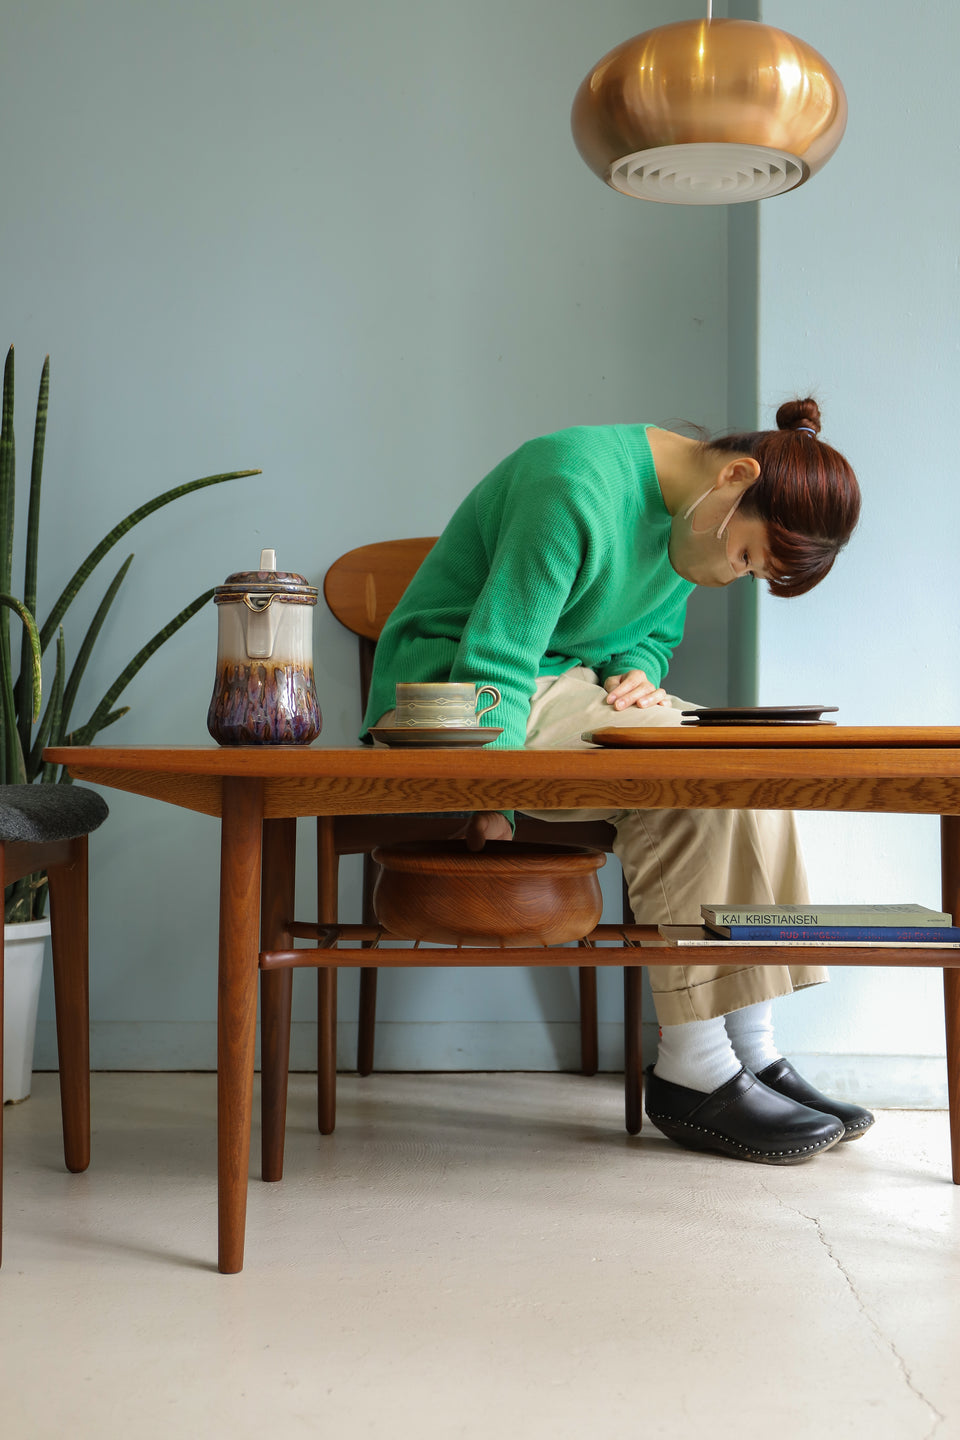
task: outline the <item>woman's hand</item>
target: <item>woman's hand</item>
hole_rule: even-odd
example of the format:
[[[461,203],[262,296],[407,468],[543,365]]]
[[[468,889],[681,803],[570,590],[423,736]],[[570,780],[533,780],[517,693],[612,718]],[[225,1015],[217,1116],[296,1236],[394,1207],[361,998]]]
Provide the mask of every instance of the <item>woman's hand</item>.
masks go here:
[[[472,851],[477,851],[483,848],[487,840],[502,841],[510,841],[513,837],[513,831],[505,815],[499,812],[475,812],[467,824],[452,838],[464,838],[468,849]]]
[[[665,691],[653,685],[642,670],[633,670],[624,675],[608,677],[603,683],[608,693],[605,702],[617,710],[622,710],[631,706],[645,708],[655,705],[670,705]]]

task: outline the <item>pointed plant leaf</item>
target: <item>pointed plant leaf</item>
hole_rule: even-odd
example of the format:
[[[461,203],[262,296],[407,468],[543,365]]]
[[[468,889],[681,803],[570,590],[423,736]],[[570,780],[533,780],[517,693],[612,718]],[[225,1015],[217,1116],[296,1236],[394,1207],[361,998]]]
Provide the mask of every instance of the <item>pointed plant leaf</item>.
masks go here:
[[[102,729],[116,700],[150,657],[195,614],[212,599],[214,592],[212,588],[199,596],[179,613],[141,648],[117,678],[86,723],[73,733],[73,744],[88,745],[96,734]]]
[[[17,779],[16,750],[13,744],[13,737],[16,736],[19,747],[19,736],[17,730],[14,697],[8,650],[0,645],[0,719],[2,723],[0,730],[0,784],[14,783]]]
[[[42,751],[53,736],[53,743],[58,743],[62,732],[62,711],[65,681],[66,659],[65,641],[62,626],[58,635],[56,670],[49,700],[26,763],[28,784],[33,780],[42,767]]]
[[[4,366],[2,396],[0,403],[0,592],[7,593],[12,589],[14,524],[15,512],[15,457],[13,423],[14,401],[14,349],[10,345]],[[9,618],[6,608],[0,606],[0,693],[3,697],[4,725],[15,725],[14,704],[10,697],[12,685],[12,663]],[[0,767],[0,781],[12,783],[17,771],[12,766],[14,747],[11,738],[5,733],[0,747],[3,757]]]
[[[21,620],[27,640],[30,686],[29,690],[31,723],[35,723],[40,714],[41,694],[41,659],[39,635],[33,615],[19,599],[6,593],[0,593],[0,606],[15,612]],[[10,697],[4,697],[4,709],[3,718],[5,732],[9,723],[16,730],[13,696],[11,691]],[[10,672],[8,662],[4,667],[8,676]]]
[[[15,511],[15,454],[14,431],[14,350],[12,344],[8,351],[4,367],[2,397],[0,404],[0,592],[9,592],[12,584],[13,542]],[[2,617],[4,633],[8,633],[7,616]]]
[[[45,651],[68,607],[94,568],[114,544],[136,524],[165,505],[194,491],[216,484],[262,473],[258,468],[207,476],[173,488],[135,510],[110,531],[86,558],[62,591],[40,631],[41,650]]]
[[[69,726],[71,713],[78,689],[94,645],[111,606],[134,558],[132,552],[123,563],[111,582],[88,628],[70,673],[63,699],[62,730]]]
[[[35,617],[36,612],[41,482],[49,392],[49,354],[43,363],[38,394],[29,495],[23,588],[23,602]],[[21,745],[26,752],[30,745],[30,723],[27,715],[30,668],[29,652],[30,640],[25,629],[21,641],[20,667],[16,696]]]
[[[15,725],[5,725],[0,744],[0,784],[27,784],[26,765],[18,731]],[[5,664],[0,663],[0,697],[5,708],[12,703],[12,684],[9,670]]]
[[[107,715],[99,726],[98,734],[129,713],[131,707],[123,706]],[[77,736],[80,732],[65,734],[57,743],[61,745],[73,746],[79,743]],[[73,779],[64,765],[56,782],[62,785],[69,785],[73,783]]]
[[[9,650],[9,643],[0,645],[0,727],[0,784],[25,783],[25,766],[22,746],[17,725]],[[8,620],[8,610],[12,609],[28,624],[33,624],[32,619],[19,600],[12,596],[0,593],[0,615]],[[34,695],[34,707],[38,715],[36,689]],[[40,677],[35,670],[36,684]]]
[[[122,706],[108,714],[99,724],[97,734],[101,733],[107,728],[121,719],[129,713],[132,707],[128,706]],[[58,743],[67,746],[90,743],[78,737],[83,734],[83,730],[67,733]]]
[[[50,360],[48,355],[44,360],[39,387],[34,432],[30,487],[28,501],[28,514],[23,591],[24,602],[32,612],[36,613],[40,505],[43,461],[49,397],[49,382]]]
[[[35,912],[33,906],[34,889],[33,882],[39,877],[27,876],[12,884],[5,893],[4,916],[5,923],[10,924],[25,922],[42,917],[42,910]]]

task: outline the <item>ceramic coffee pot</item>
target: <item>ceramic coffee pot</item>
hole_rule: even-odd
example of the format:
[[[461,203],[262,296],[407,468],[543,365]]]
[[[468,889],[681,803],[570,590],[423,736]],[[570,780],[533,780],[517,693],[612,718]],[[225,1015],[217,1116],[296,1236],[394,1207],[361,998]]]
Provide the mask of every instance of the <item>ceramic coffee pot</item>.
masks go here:
[[[275,550],[262,550],[259,571],[233,573],[215,590],[214,600],[218,610],[218,644],[216,677],[207,719],[208,732],[222,745],[257,744],[310,744],[321,732],[322,720],[315,689],[312,649],[312,621],[318,593],[300,574],[277,571]]]

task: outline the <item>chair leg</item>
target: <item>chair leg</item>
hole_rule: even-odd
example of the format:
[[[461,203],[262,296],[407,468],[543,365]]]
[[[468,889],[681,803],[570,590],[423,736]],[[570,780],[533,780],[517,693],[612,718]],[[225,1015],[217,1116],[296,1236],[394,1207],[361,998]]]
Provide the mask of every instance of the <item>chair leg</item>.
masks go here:
[[[368,1076],[373,1072],[378,971],[377,967],[363,967],[360,971],[360,981],[358,1029],[357,1070],[360,1076]]]
[[[598,1025],[597,1002],[597,980],[596,967],[579,967],[580,1026],[581,1048],[581,1073],[586,1076],[596,1075],[598,1068]]]
[[[336,1117],[337,1008],[337,969],[332,967],[320,967],[317,972],[318,982],[317,1006],[318,1020],[317,1107],[319,1132],[326,1135],[334,1132]],[[335,923],[338,918],[339,896],[339,861],[335,846],[333,817],[323,816],[317,818],[317,859],[318,923]]]
[[[260,987],[261,1015],[261,1173],[264,1181],[278,1181],[282,1179],[288,1082],[293,975],[290,969],[262,972]],[[295,905],[296,819],[269,819],[263,822],[261,928],[261,949],[268,950],[291,948],[293,941],[286,927],[293,917]]]
[[[71,862],[48,869],[52,950],[64,1156],[67,1169],[76,1173],[86,1170],[90,1160],[89,975],[88,964],[88,844],[86,835],[71,841]]]
[[[334,1131],[336,1118],[336,1062],[337,1040],[337,970],[333,968],[319,968],[318,973],[318,1128],[321,1134],[330,1134]]]
[[[374,1057],[378,972],[376,967],[362,967],[360,974],[357,1057],[357,1071],[360,1076],[369,1076],[374,1068]],[[363,856],[362,907],[363,923],[376,925],[377,921],[373,903],[373,893],[379,868],[368,853]]]
[[[625,1107],[626,1129],[629,1134],[639,1134],[642,1124],[642,1091],[643,1069],[642,1044],[642,966],[624,967],[624,1034],[625,1066]],[[625,924],[633,923],[635,919],[630,902],[627,880],[624,874],[621,878],[622,919]]]
[[[624,1031],[625,1053],[625,1115],[627,1132],[632,1135],[639,1134],[642,1124],[642,995],[641,988],[642,966],[624,966]]]

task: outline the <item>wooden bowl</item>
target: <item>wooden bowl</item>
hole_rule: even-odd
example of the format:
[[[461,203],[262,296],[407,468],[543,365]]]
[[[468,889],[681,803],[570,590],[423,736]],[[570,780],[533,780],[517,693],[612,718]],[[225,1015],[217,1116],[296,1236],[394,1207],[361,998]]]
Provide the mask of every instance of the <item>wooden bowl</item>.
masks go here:
[[[379,923],[398,936],[443,944],[518,947],[543,944],[559,944],[584,938],[600,920],[603,903],[597,872],[606,861],[602,851],[587,848],[490,841],[479,851],[469,851],[463,841],[449,841],[442,844],[416,842],[375,848],[372,859],[381,867],[372,899]]]

